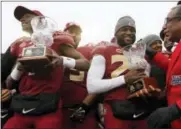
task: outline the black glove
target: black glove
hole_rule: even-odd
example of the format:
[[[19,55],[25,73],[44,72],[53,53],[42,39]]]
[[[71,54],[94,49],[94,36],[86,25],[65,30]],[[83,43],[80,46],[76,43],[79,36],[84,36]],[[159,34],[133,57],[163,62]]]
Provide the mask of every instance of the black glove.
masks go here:
[[[151,129],[163,128],[167,125],[171,123],[173,121],[179,118],[180,116],[181,118],[181,111],[177,106],[175,103],[174,105],[172,105],[168,107],[160,108],[153,112],[148,118],[148,128]]]
[[[76,122],[80,122],[80,123],[84,121],[85,117],[89,110],[90,109],[88,105],[81,103],[83,104],[81,104],[70,109],[71,110],[73,110],[73,112],[70,117],[71,120]]]

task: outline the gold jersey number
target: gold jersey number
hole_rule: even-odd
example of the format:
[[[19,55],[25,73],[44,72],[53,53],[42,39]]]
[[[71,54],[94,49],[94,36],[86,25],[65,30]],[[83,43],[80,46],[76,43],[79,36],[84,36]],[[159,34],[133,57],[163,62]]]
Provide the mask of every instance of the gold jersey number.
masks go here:
[[[75,72],[80,73],[78,75],[70,74],[69,79],[72,81],[80,82],[84,81],[85,73],[84,71],[79,71],[75,69],[70,69],[73,71],[77,71]]]
[[[122,65],[120,66],[111,73],[111,77],[113,78],[117,77],[128,69],[128,62],[127,58],[123,55],[112,55],[111,60],[111,64],[113,64],[117,62],[122,62]]]
[[[128,62],[127,58],[123,55],[113,55],[111,59],[111,64],[118,62],[123,62],[121,66],[120,66],[111,73],[111,77],[113,78],[117,77],[128,69]],[[85,73],[84,71],[79,71],[75,69],[71,69],[71,70],[80,72],[79,73],[78,75],[70,74],[69,79],[72,81],[80,82],[84,81]]]

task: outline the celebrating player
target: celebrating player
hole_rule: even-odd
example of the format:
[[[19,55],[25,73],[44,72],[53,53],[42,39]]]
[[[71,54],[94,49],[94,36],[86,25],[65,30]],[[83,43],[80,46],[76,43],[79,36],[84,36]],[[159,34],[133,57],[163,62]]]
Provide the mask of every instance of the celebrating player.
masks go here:
[[[127,60],[123,54],[123,47],[128,45],[132,45],[135,41],[136,28],[135,27],[135,21],[129,16],[124,16],[119,19],[115,28],[116,43],[109,45],[105,47],[101,47],[97,49],[93,52],[95,55],[92,60],[90,68],[88,72],[87,83],[88,93],[104,93],[104,105],[105,111],[104,122],[105,128],[122,128],[126,129],[134,127],[141,128],[145,128],[145,120],[139,120],[131,121],[137,119],[141,119],[142,116],[144,116],[144,112],[137,110],[132,102],[127,100],[129,93],[125,84],[134,82],[136,80],[141,78],[145,76],[143,70],[140,71],[136,70],[128,70],[128,64]],[[146,63],[145,61],[140,63]]]
[[[9,85],[12,80],[20,80],[19,89],[20,94],[14,96],[11,104],[13,109],[15,113],[13,117],[8,120],[4,127],[5,128],[27,128],[33,126],[36,128],[62,128],[62,111],[61,107],[62,103],[60,96],[60,91],[62,84],[63,74],[63,70],[62,63],[64,67],[75,68],[82,70],[86,70],[89,68],[89,64],[87,60],[78,52],[74,48],[75,43],[71,35],[58,31],[53,33],[53,43],[51,47],[57,54],[51,64],[53,67],[51,74],[45,74],[45,76],[40,78],[35,75],[32,75],[23,70],[23,72],[19,70],[19,65],[16,65],[5,83],[10,87]],[[23,48],[28,47],[33,45],[29,38],[22,38],[15,41],[9,48],[3,57],[3,63],[1,67],[4,78],[4,80],[7,76],[7,73],[11,70],[16,61],[16,59],[20,57]],[[27,32],[31,35],[33,31],[30,23],[32,19],[37,16],[44,16],[38,11],[33,11],[19,5],[14,12],[16,19],[20,21],[22,25],[23,30]],[[61,55],[73,58],[60,57],[60,55]]]

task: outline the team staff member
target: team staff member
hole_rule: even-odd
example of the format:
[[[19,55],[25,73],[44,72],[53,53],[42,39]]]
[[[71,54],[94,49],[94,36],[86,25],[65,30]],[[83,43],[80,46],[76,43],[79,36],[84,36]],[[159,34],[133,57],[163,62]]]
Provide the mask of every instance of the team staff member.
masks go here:
[[[164,33],[169,36],[168,37],[169,41],[174,42],[178,42],[178,44],[171,57],[170,60],[162,54],[158,52],[156,52],[152,50],[151,49],[146,52],[149,58],[160,67],[164,69],[167,73],[166,82],[166,93],[167,95],[168,107],[161,108],[156,110],[156,111],[151,114],[148,120],[148,127],[151,128],[160,128],[164,125],[168,123],[171,123],[171,127],[174,128],[181,128],[181,118],[180,120],[181,114],[181,5],[177,5],[177,6],[171,9],[167,16],[166,21]]]

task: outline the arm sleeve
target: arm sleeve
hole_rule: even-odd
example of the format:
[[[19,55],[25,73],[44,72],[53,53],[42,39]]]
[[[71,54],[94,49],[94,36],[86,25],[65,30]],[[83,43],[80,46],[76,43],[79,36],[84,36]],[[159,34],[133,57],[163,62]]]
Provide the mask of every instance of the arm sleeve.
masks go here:
[[[96,93],[97,94],[109,91],[115,88],[122,86],[124,84],[125,84],[124,76],[120,76],[112,79],[102,79],[105,73],[106,66],[106,62],[105,58],[101,55],[97,55],[93,57],[90,68],[88,72],[87,79],[87,87],[88,93],[92,94]]]
[[[152,61],[154,63],[159,67],[161,68],[165,71],[167,71],[169,62],[169,59],[161,53],[157,53],[154,57]]]

